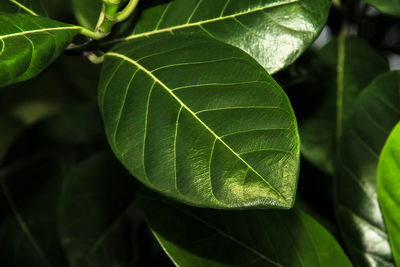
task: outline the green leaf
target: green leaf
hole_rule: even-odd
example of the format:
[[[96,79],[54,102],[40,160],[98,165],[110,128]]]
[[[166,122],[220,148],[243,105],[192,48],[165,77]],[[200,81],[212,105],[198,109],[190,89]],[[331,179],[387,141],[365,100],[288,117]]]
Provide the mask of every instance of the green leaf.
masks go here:
[[[379,54],[364,41],[360,39],[352,37],[340,37],[329,43],[319,51],[318,55],[319,59],[319,68],[325,68],[325,74],[322,81],[320,80],[315,81],[315,86],[319,89],[320,99],[318,106],[302,120],[299,121],[299,128],[302,146],[302,154],[315,165],[326,172],[333,174],[334,167],[334,159],[336,155],[337,147],[337,140],[341,137],[343,125],[347,120],[356,98],[363,89],[378,75],[389,70],[389,65],[386,59]]]
[[[400,119],[400,71],[393,71],[380,76],[369,85],[358,98],[342,137],[339,152],[338,164],[335,168],[336,178],[336,212],[341,230],[350,253],[356,264],[360,266],[369,266],[374,265],[393,266],[393,261],[385,227],[378,201],[376,184],[378,159],[382,148],[390,132]]]
[[[397,0],[363,0],[377,9],[383,13],[394,16],[400,17],[400,2]]]
[[[130,213],[133,207],[133,200],[138,186],[111,153],[100,153],[75,166],[66,174],[59,205],[59,229],[61,241],[71,266],[101,267],[118,266],[129,266],[135,256],[133,252],[134,240],[131,240],[132,224]]]
[[[287,96],[266,71],[249,56],[235,47],[201,36],[172,36],[154,37],[123,43],[106,55],[99,88],[99,104],[102,112],[108,140],[114,152],[127,169],[149,187],[181,201],[198,206],[222,208],[264,207],[290,208],[294,203],[299,167],[299,139],[295,117]]]
[[[203,34],[241,48],[257,60],[269,73],[273,73],[293,62],[314,40],[319,34],[326,22],[330,5],[330,0],[262,0],[258,1],[248,0],[237,1],[223,0],[172,0],[164,4],[156,5],[141,12],[131,36],[123,39],[135,39],[162,34],[191,33]]]
[[[62,267],[67,266],[65,258],[58,237],[56,219],[58,198],[60,193],[63,178],[62,171],[57,164],[49,159],[42,159],[14,165],[7,169],[1,170],[0,177],[0,266],[15,267],[47,267],[58,266]]]
[[[0,14],[0,87],[25,80],[34,77],[44,69],[60,55],[76,34],[80,31],[78,26],[70,25],[55,21],[45,18],[22,14]]]
[[[36,16],[40,16],[47,17],[47,13],[40,1],[41,0],[2,0],[0,7],[0,12],[9,13],[25,13]]]
[[[77,20],[83,27],[91,29],[95,29],[101,10],[102,6],[102,1],[100,0],[71,0],[75,16]]]
[[[342,266],[352,266],[339,245],[331,235],[318,223],[300,210],[295,209],[288,211],[266,210],[228,211],[194,208],[153,195],[143,194],[138,196],[139,203],[144,210],[148,223],[157,239],[173,262],[178,266],[196,266],[200,267],[219,266]]]
[[[384,218],[386,224],[390,242],[396,264],[400,266],[400,189],[400,123],[398,123],[394,130],[391,133],[383,149],[379,159],[378,168],[378,178],[377,182],[378,196],[379,203],[381,207]]]

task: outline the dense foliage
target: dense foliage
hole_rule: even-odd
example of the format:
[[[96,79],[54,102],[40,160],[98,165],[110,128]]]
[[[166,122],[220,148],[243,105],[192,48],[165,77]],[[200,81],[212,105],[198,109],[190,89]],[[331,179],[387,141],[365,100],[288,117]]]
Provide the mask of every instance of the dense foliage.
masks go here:
[[[400,72],[400,2],[395,0],[275,0],[48,0],[0,0],[0,266],[61,266],[205,266],[395,266],[400,264]]]

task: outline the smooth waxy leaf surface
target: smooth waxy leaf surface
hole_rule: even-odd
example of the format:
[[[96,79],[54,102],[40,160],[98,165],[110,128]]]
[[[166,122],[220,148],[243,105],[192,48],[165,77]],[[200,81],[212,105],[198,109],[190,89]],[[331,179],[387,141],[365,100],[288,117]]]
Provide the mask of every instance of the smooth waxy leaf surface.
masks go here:
[[[400,17],[400,2],[397,0],[363,0],[377,9],[383,13],[395,16]]]
[[[322,29],[326,21],[330,5],[330,0],[267,0],[255,1],[249,0],[241,1],[219,0],[172,0],[164,4],[145,9],[140,15],[131,36],[124,39],[135,39],[159,34],[192,33],[201,33],[241,48],[257,60],[269,73],[273,73],[293,62],[314,40]]]
[[[36,16],[47,16],[47,13],[43,6],[39,0],[2,0],[0,4],[0,12],[9,13],[25,13]]]
[[[59,204],[59,231],[62,245],[69,261],[70,266],[91,266],[95,267],[124,266],[129,266],[134,258],[133,247],[135,241],[132,237],[132,219],[129,212],[133,207],[133,201],[138,185],[124,169],[111,153],[107,152],[95,155],[75,166],[66,174],[66,179],[63,186]]]
[[[194,208],[153,195],[145,194],[138,198],[144,211],[150,227],[157,239],[173,262],[178,266],[197,266],[201,267],[216,266],[337,266],[352,266],[337,242],[325,229],[309,216],[299,210],[295,209],[289,211],[267,210],[228,211]]]
[[[341,230],[350,253],[356,264],[363,266],[370,266],[374,265],[393,266],[393,262],[387,234],[378,201],[376,184],[377,180],[377,168],[379,155],[390,132],[400,119],[400,71],[394,71],[382,75],[373,81],[358,98],[343,135],[339,149],[338,163],[335,168],[336,180],[336,212]]]
[[[45,18],[22,14],[0,14],[0,87],[32,78],[38,74],[59,56],[70,42],[75,35],[80,31],[79,27],[66,24]]]
[[[397,264],[400,265],[400,124],[399,122],[390,135],[383,149],[379,159],[378,170],[378,198],[384,217],[394,258]]]
[[[223,208],[264,207],[290,208],[293,204],[297,181],[299,160],[299,140],[296,121],[287,96],[271,77],[249,56],[237,48],[205,37],[185,36],[156,37],[125,43],[106,54],[99,89],[99,104],[103,115],[107,136],[113,151],[130,172],[148,186],[167,195],[192,205]]]
[[[323,81],[316,81],[316,85],[321,93],[322,99],[316,108],[304,119],[299,122],[299,127],[302,144],[302,153],[305,157],[322,170],[333,173],[333,167],[337,149],[337,141],[341,136],[344,123],[346,122],[356,98],[363,89],[378,75],[389,70],[389,65],[386,59],[380,55],[363,40],[352,37],[345,38],[341,37],[330,42],[318,52],[319,62],[318,67],[324,67],[326,72],[325,76]]]
[[[72,4],[75,16],[79,23],[83,26],[90,29],[94,29],[96,26],[100,13],[102,6],[102,1],[100,0],[72,0],[71,2]]]

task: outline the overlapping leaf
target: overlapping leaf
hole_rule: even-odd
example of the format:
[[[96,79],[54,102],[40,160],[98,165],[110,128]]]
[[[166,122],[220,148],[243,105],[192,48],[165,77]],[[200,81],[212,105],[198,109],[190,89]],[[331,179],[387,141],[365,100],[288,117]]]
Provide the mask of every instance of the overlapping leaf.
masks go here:
[[[378,197],[386,225],[393,254],[397,265],[400,265],[400,124],[399,122],[390,135],[383,149],[379,159],[378,170],[378,181],[377,185],[378,189]]]
[[[66,175],[59,204],[59,213],[58,223],[61,241],[69,261],[70,266],[100,267],[119,266],[130,266],[134,259],[133,246],[134,242],[132,234],[133,223],[129,214],[133,207],[133,200],[138,186],[111,153],[99,153],[72,168]]]
[[[356,264],[363,266],[379,265],[384,266],[393,266],[393,261],[386,231],[380,208],[378,203],[376,186],[378,158],[382,148],[390,132],[400,119],[400,71],[395,71],[381,75],[368,86],[358,99],[342,137],[339,152],[338,164],[335,168],[336,178],[336,211],[340,227],[350,253]]]
[[[106,55],[99,88],[99,101],[109,142],[114,152],[129,171],[146,185],[167,195],[193,205],[223,208],[265,207],[288,208],[293,205],[297,181],[299,160],[299,140],[296,121],[287,96],[271,77],[248,55],[236,48],[209,38],[198,36],[183,35],[156,37],[123,43]]]
[[[341,37],[330,42],[318,52],[319,62],[318,68],[325,68],[323,81],[315,81],[315,85],[318,89],[321,99],[314,111],[307,115],[308,116],[299,122],[301,141],[302,139],[302,154],[309,160],[321,169],[333,174],[333,164],[337,149],[337,140],[341,137],[343,125],[346,121],[353,106],[354,101],[361,91],[378,75],[390,69],[387,60],[373,49],[363,40],[352,37]]]
[[[300,210],[280,211],[276,210],[226,211],[194,208],[150,194],[142,194],[139,199],[149,224],[155,236],[173,262],[178,266],[218,267],[223,266],[331,266],[352,266],[337,242],[321,225]]]
[[[395,16],[400,17],[400,2],[397,0],[363,0],[373,6],[377,9],[383,13]]]
[[[97,23],[98,19],[99,18],[102,5],[102,1],[100,0],[72,0],[71,2],[73,7],[74,13],[76,18],[81,25],[89,29],[94,29]]]
[[[0,12],[11,13],[25,13],[36,16],[47,16],[47,12],[46,11],[39,0],[3,0],[0,4]]]
[[[39,73],[58,57],[76,34],[80,31],[79,27],[66,24],[45,18],[22,14],[0,14],[0,87],[32,78]]]
[[[126,39],[133,39],[165,33],[171,34],[180,33],[201,33],[241,48],[253,57],[271,73],[275,72],[293,62],[314,40],[322,29],[326,21],[331,1],[325,0],[263,0],[259,1],[247,0],[236,1],[226,0],[173,0],[166,3],[153,6],[144,10],[139,16],[132,35]]]

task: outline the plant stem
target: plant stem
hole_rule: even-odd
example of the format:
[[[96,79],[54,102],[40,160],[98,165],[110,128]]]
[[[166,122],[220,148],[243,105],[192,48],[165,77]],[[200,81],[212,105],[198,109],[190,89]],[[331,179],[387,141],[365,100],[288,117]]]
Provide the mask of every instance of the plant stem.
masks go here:
[[[101,33],[103,32],[96,31],[92,31],[88,29],[82,27],[80,32],[81,34],[91,38],[95,40],[98,40],[103,38],[108,34]]]
[[[121,11],[117,14],[116,18],[115,18],[117,22],[120,22],[128,18],[132,13],[135,9],[139,1],[140,0],[130,0],[126,7]]]

